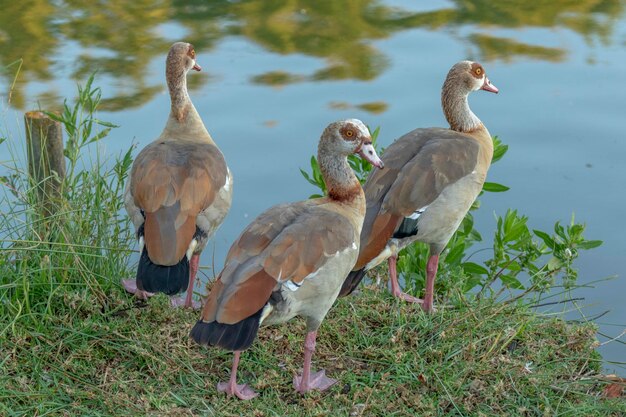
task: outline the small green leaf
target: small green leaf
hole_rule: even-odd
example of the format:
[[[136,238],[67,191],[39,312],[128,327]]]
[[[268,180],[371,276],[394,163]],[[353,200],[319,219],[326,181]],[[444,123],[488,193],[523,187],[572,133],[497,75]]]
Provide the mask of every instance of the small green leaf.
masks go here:
[[[464,271],[469,274],[476,274],[487,275],[490,273],[487,269],[480,265],[472,262],[464,262],[462,265]]]
[[[303,176],[311,185],[316,186],[318,185],[314,180],[310,178],[309,174],[302,169],[300,167],[300,171]]]
[[[62,116],[52,112],[47,111],[43,111],[43,113],[51,119],[58,122],[63,123],[64,121],[62,117]]]
[[[458,264],[463,256],[465,247],[464,243],[460,243],[450,249],[445,259],[445,262],[450,265],[453,265]]]
[[[469,233],[468,237],[472,239],[470,240],[478,241],[478,242],[482,241],[482,237],[478,231],[474,229]]]
[[[104,121],[97,119],[93,119],[93,123],[94,122],[102,126],[113,128],[116,128],[120,126],[114,124],[110,122]]]
[[[549,247],[553,249],[557,246],[555,242],[552,238],[551,236],[544,232],[539,230],[533,230],[534,234],[544,241],[544,243]]]
[[[560,222],[556,222],[554,228],[556,234],[564,240],[567,240],[567,236],[566,236],[564,227],[561,224],[560,226]]]
[[[508,270],[516,272],[520,272],[522,270],[521,265],[517,262],[513,261],[508,264],[507,267]]]
[[[485,191],[490,192],[503,192],[509,190],[510,188],[501,184],[496,183],[492,182],[485,182],[482,189]]]
[[[504,242],[512,242],[520,238],[524,232],[528,232],[526,227],[525,222],[521,222],[515,224],[509,228],[506,232],[503,238]]]
[[[598,240],[587,240],[577,244],[578,248],[586,250],[598,247],[602,245],[604,241]]]
[[[108,135],[111,129],[109,126],[108,128],[104,129],[97,134],[91,137],[86,143],[88,144],[99,141]]]
[[[553,257],[548,261],[547,266],[550,271],[553,271],[559,269],[563,264],[561,260],[555,257]]]
[[[523,289],[525,288],[523,284],[516,278],[512,276],[508,275],[500,275],[500,279],[504,285],[508,288],[519,289]]]
[[[502,141],[496,136],[495,135],[492,139],[494,145],[494,149],[492,159],[492,163],[494,163],[498,161],[505,155],[508,150],[509,146],[502,143]]]
[[[372,129],[368,126],[367,126],[369,133],[370,131],[370,136],[372,137],[372,141],[374,144],[376,140],[380,131],[380,126],[377,126],[372,132]]]
[[[472,275],[474,276],[469,277],[465,283],[463,287],[464,292],[468,292],[474,288],[482,282],[481,278],[477,275]]]

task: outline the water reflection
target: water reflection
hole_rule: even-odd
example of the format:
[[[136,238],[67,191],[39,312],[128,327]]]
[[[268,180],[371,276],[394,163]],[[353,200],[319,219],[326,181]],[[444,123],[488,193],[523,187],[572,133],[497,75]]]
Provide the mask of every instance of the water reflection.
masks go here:
[[[336,110],[348,110],[353,108],[357,108],[364,111],[374,114],[384,113],[389,107],[387,103],[382,101],[369,102],[357,104],[354,105],[344,101],[332,101],[329,103],[329,107]]]
[[[148,65],[155,57],[162,57],[173,40],[162,27],[175,23],[200,52],[210,50],[225,36],[241,36],[276,54],[304,54],[322,59],[325,66],[308,74],[294,74],[278,69],[256,75],[250,82],[271,86],[280,86],[306,81],[347,79],[370,80],[380,75],[389,66],[384,52],[373,46],[372,41],[383,39],[397,32],[415,28],[438,30],[445,28],[470,47],[476,57],[484,61],[501,60],[508,61],[518,57],[550,61],[563,61],[569,52],[562,46],[536,45],[523,40],[523,33],[513,39],[509,30],[506,38],[492,33],[500,29],[563,28],[579,33],[588,43],[609,43],[617,20],[623,12],[624,4],[621,0],[513,0],[496,2],[484,0],[454,0],[452,4],[433,11],[415,13],[388,6],[377,0],[324,0],[313,2],[301,0],[264,1],[140,0],[131,3],[119,0],[103,2],[28,0],[0,0],[0,66],[6,86],[12,83],[16,67],[6,68],[12,62],[23,58],[23,65],[11,97],[11,106],[21,109],[34,99],[23,96],[29,82],[46,82],[65,75],[82,80],[95,69],[114,78],[113,88],[107,91],[106,109],[120,110],[141,105],[149,101],[164,88],[160,81],[151,82],[146,75]],[[48,103],[52,94],[49,90],[38,97]],[[208,79],[198,77],[193,86],[198,87]],[[5,86],[2,96],[7,101],[8,90]],[[68,70],[63,64],[73,57]]]
[[[509,38],[503,38],[482,34],[473,34],[468,39],[479,49],[481,60],[486,61],[501,60],[505,62],[509,62],[516,58],[522,57],[556,62],[563,61],[566,56],[566,51],[559,48],[554,48],[525,44]]]
[[[13,65],[2,72],[6,82],[2,92],[3,98],[8,96],[10,87],[13,80],[13,75],[20,67],[20,79],[25,80],[38,80],[42,81],[52,79],[51,67],[59,42],[59,34],[52,23],[57,8],[45,0],[30,0],[18,1],[2,0],[0,4],[0,33],[0,69],[23,58],[23,66]],[[14,107],[23,108],[26,100],[23,94],[22,82],[11,91],[11,102]]]

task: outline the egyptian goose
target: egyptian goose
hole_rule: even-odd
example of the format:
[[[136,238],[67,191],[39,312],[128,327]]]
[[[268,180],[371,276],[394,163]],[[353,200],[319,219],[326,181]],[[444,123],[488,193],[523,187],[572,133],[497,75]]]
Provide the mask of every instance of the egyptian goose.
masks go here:
[[[353,270],[347,277],[339,295],[348,295],[354,290],[366,272],[386,259],[388,263],[393,295],[408,301],[422,303],[423,310],[432,312],[434,283],[438,265],[438,258],[481,190],[492,158],[493,150],[492,138],[487,129],[469,107],[468,102],[469,93],[480,89],[498,94],[498,89],[490,83],[482,66],[478,62],[462,61],[450,68],[442,89],[442,108],[451,129],[437,128],[416,129],[399,138],[385,150],[383,160],[387,169],[371,173],[364,186],[367,208],[361,239],[360,254]],[[402,292],[398,282],[396,264],[398,252],[415,241],[429,243],[430,256],[427,265],[427,276],[424,300],[418,299]]]
[[[140,152],[134,162],[125,194],[125,207],[136,229],[141,255],[135,280],[122,280],[126,290],[143,299],[152,293],[161,292],[171,295],[187,290],[183,306],[192,307],[192,294],[199,261],[199,255],[228,212],[232,196],[232,178],[223,156],[205,127],[188,94],[185,74],[192,69],[200,72],[201,68],[196,62],[196,52],[190,43],[178,42],[171,46],[166,62],[166,77],[171,100],[171,111],[165,127],[160,136]],[[182,298],[171,300],[174,305],[183,304]]]
[[[383,166],[372,145],[368,130],[360,120],[351,119],[330,124],[322,134],[318,149],[318,162],[329,193],[327,197],[274,206],[257,217],[242,233],[230,248],[224,267],[212,288],[202,312],[201,318],[191,331],[191,337],[201,345],[218,346],[235,352],[230,381],[217,385],[219,390],[246,400],[257,395],[249,386],[236,384],[237,369],[241,351],[247,349],[255,339],[259,326],[281,323],[299,315],[306,319],[308,332],[305,340],[303,375],[294,377],[294,388],[301,393],[314,389],[324,390],[336,382],[326,377],[323,370],[311,375],[311,358],[315,348],[317,330],[336,298],[346,275],[353,267],[358,255],[359,237],[365,213],[365,198],[360,184],[347,162],[347,156],[356,153],[379,168]]]

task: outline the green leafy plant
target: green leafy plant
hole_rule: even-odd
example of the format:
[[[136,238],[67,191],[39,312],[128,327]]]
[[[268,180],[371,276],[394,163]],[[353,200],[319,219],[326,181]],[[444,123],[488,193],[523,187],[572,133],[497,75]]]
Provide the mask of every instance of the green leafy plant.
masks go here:
[[[481,263],[470,260],[476,253],[471,251],[476,243],[484,241],[481,235],[474,227],[473,212],[480,207],[480,197],[485,192],[501,193],[510,190],[508,186],[493,182],[485,182],[481,192],[449,242],[440,259],[440,275],[447,277],[436,281],[436,292],[450,298],[456,291],[464,296],[472,294],[480,297],[487,293],[496,298],[509,289],[519,291],[509,299],[516,300],[531,293],[540,294],[556,286],[556,279],[561,278],[563,288],[570,289],[576,284],[577,272],[573,265],[579,250],[591,249],[601,245],[602,241],[585,239],[583,235],[585,226],[572,220],[568,227],[555,223],[553,234],[528,228],[528,218],[509,209],[503,217],[497,216],[491,257]],[[428,246],[417,242],[400,252],[398,262],[398,272],[403,276],[407,292],[418,295],[424,290]],[[326,192],[316,159],[311,157],[311,174],[301,169],[301,173],[308,182]],[[364,183],[372,168],[367,162],[354,158],[351,164],[360,181]],[[492,138],[494,147],[492,164],[502,160],[509,148],[497,136]],[[372,135],[377,137],[381,128],[377,128]],[[381,156],[383,151],[376,150]],[[310,197],[319,197],[319,193]]]
[[[0,182],[0,297],[0,316],[13,317],[14,324],[22,320],[44,321],[65,302],[64,298],[68,292],[79,291],[84,295],[78,299],[90,304],[90,309],[96,305],[105,306],[108,302],[106,294],[119,279],[129,273],[127,256],[133,235],[127,216],[122,211],[124,186],[132,161],[133,146],[113,160],[102,158],[97,143],[104,139],[115,125],[100,120],[95,116],[101,96],[101,90],[93,85],[94,77],[90,76],[84,87],[78,86],[78,96],[72,104],[65,102],[61,113],[45,112],[48,116],[62,124],[67,135],[64,152],[67,164],[67,173],[60,187],[61,196],[54,213],[45,213],[39,208],[42,202],[26,168],[20,165],[18,154],[25,144],[15,144],[10,136],[6,144],[14,156],[3,167],[9,172]],[[0,328],[0,335],[10,327]]]
[[[67,100],[64,100],[63,111],[59,114],[46,111],[45,114],[52,119],[62,123],[65,129],[67,136],[64,147],[64,154],[69,165],[67,178],[76,181],[80,176],[74,175],[77,165],[86,146],[99,141],[107,136],[113,128],[119,127],[111,123],[97,119],[95,116],[97,109],[101,101],[101,88],[92,86],[96,74],[92,74],[86,82],[84,87],[80,85],[77,86],[78,92],[78,96],[73,105],[69,104]],[[95,131],[96,126],[101,126],[105,127],[103,130]],[[76,185],[70,183],[69,186]]]

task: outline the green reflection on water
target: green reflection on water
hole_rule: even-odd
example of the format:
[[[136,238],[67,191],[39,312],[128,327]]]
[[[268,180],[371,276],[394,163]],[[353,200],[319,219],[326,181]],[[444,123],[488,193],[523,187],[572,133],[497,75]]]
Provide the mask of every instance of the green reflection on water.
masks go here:
[[[0,66],[6,86],[12,85],[16,66],[5,68],[12,62],[23,58],[23,64],[11,96],[11,106],[21,109],[28,101],[23,92],[30,81],[47,82],[69,73],[73,79],[83,79],[95,69],[115,79],[104,104],[108,110],[120,110],[138,106],[149,101],[164,88],[162,81],[150,81],[146,75],[148,65],[154,58],[163,58],[173,39],[164,28],[164,24],[175,24],[183,30],[185,39],[195,44],[199,52],[211,50],[225,36],[240,36],[276,54],[303,54],[321,59],[325,65],[309,74],[293,74],[278,68],[252,77],[251,82],[264,85],[279,86],[306,81],[347,79],[370,80],[380,75],[389,66],[384,53],[371,43],[408,29],[447,30],[475,51],[476,57],[485,61],[522,59],[534,59],[558,62],[566,59],[568,51],[562,47],[539,45],[524,42],[522,32],[514,38],[495,35],[489,32],[500,29],[563,28],[578,33],[590,44],[610,44],[616,21],[622,17],[624,2],[620,0],[457,0],[437,10],[415,13],[386,5],[380,1],[369,0],[271,1],[137,0],[133,2],[118,0],[88,2],[73,0],[54,2],[39,0],[0,0]],[[51,108],[56,95],[49,91],[38,97]],[[207,82],[208,77],[198,77],[192,88]],[[8,86],[0,93],[7,99]]]

